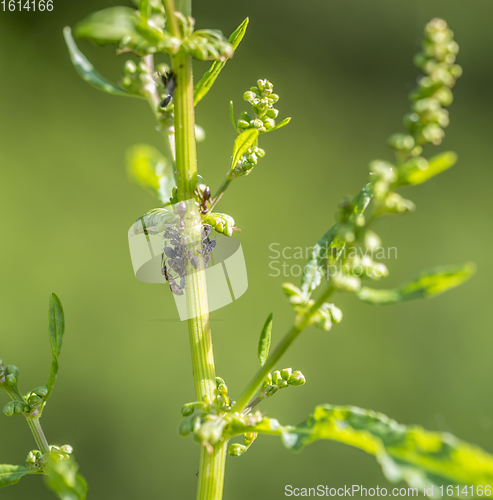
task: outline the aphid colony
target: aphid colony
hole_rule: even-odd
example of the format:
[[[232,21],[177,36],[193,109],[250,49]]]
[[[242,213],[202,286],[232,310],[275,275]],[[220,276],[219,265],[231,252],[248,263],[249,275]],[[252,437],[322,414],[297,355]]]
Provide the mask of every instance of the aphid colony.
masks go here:
[[[205,268],[207,267],[211,257],[210,254],[214,249],[216,245],[216,241],[209,238],[211,230],[211,226],[206,224],[202,228],[201,236],[199,241],[192,241],[190,237],[184,233],[186,226],[186,222],[187,206],[185,202],[178,202],[176,209],[178,220],[172,227],[166,227],[163,236],[165,240],[162,257],[162,269],[161,271],[165,278],[170,284],[171,291],[176,295],[184,295],[185,283],[187,272],[187,266],[189,262],[194,269],[199,269],[199,256],[202,254]]]

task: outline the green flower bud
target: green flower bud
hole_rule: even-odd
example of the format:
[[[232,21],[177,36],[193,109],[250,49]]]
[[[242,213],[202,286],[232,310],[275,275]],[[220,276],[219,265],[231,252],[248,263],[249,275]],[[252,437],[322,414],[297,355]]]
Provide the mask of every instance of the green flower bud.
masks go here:
[[[70,445],[63,445],[62,447],[61,445],[60,451],[65,454],[70,455],[73,453],[73,447]]]
[[[291,375],[288,381],[289,385],[296,386],[300,386],[305,384],[306,383],[306,379],[304,375],[300,371],[296,371],[291,374]]]
[[[16,377],[12,374],[6,376],[6,383],[9,387],[14,388],[18,387],[17,386],[17,381]]]
[[[263,383],[263,387],[265,387],[272,384],[272,375],[270,372],[265,379]]]
[[[30,405],[34,406],[38,404],[42,401],[42,398],[34,394],[31,394],[29,398],[29,401]]]
[[[188,436],[192,431],[193,426],[193,422],[190,418],[186,418],[180,423],[179,430],[179,434],[184,437]]]
[[[132,74],[137,72],[137,66],[135,62],[131,60],[127,60],[129,61],[126,61],[124,67],[124,71],[129,74]]]
[[[366,230],[363,239],[363,243],[366,248],[370,250],[374,250],[381,247],[382,243],[381,239],[380,238],[377,234],[370,230]]]
[[[267,118],[263,120],[263,124],[266,130],[269,130],[275,127],[275,120],[270,118]]]
[[[341,291],[354,292],[358,291],[361,287],[361,281],[359,277],[349,275],[337,274],[333,276],[334,285]]]
[[[247,450],[247,446],[238,443],[234,443],[229,446],[228,451],[229,456],[233,457],[237,457],[241,455]]]
[[[187,403],[182,407],[181,412],[182,416],[185,417],[189,416],[189,415],[193,414],[193,413],[195,409],[195,404],[193,403]]]
[[[20,402],[15,402],[14,411],[15,414],[20,414],[24,412],[25,411],[29,411],[29,409],[24,403]]]
[[[241,120],[241,119],[237,121],[238,128],[243,129],[248,129],[250,127],[250,123],[249,121]]]
[[[281,380],[279,383],[279,388],[283,388],[287,387],[288,383],[286,380]]]
[[[267,398],[272,396],[279,390],[279,386],[277,385],[267,385],[262,392],[262,396],[263,398]]]
[[[388,141],[390,146],[397,151],[409,151],[413,149],[415,145],[415,139],[410,135],[399,134],[395,134],[390,137]]]
[[[11,401],[5,405],[3,409],[3,413],[7,416],[11,416],[14,414],[15,410],[15,406],[16,402],[15,401]]]
[[[19,370],[16,366],[12,365],[9,365],[5,367],[5,376],[12,375],[17,379],[18,379],[19,375]]]
[[[273,372],[272,377],[273,382],[275,385],[279,385],[279,384],[282,379],[281,374],[279,370],[277,370]]]
[[[267,117],[272,119],[276,119],[279,113],[279,112],[277,109],[271,108],[266,111],[266,115]]]
[[[387,197],[385,201],[385,208],[387,212],[392,213],[396,213],[401,214],[415,209],[415,206],[413,202],[404,198],[398,193],[392,192]]]
[[[36,457],[32,450],[30,451],[26,459],[26,462],[30,464],[34,464],[36,461]]]
[[[42,386],[35,388],[32,392],[40,397],[44,397],[48,394],[48,390],[45,386]]]
[[[279,101],[279,96],[276,94],[271,94],[266,97],[273,103],[275,103]]]
[[[281,371],[281,375],[282,379],[288,381],[292,373],[292,368],[286,368],[282,370]]]
[[[244,93],[243,98],[245,101],[249,102],[253,101],[257,97],[255,93],[251,91],[248,91]]]

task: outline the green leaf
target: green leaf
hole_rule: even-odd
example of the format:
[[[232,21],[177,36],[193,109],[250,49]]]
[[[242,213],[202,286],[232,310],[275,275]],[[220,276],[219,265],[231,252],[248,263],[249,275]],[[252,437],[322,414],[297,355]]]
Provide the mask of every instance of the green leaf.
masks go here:
[[[83,39],[88,39],[98,45],[105,45],[110,44],[119,45],[118,53],[127,52],[133,52],[140,56],[160,52],[166,52],[170,51],[174,53],[179,49],[179,40],[173,37],[169,33],[158,29],[139,16],[136,10],[125,7],[111,7],[92,14],[76,25],[76,37]]]
[[[260,336],[258,348],[258,358],[261,366],[264,365],[268,357],[270,348],[271,340],[271,336],[273,320],[273,313],[271,312],[268,317],[264,325]]]
[[[226,61],[215,61],[201,79],[195,86],[194,91],[194,105],[196,106],[200,101],[208,92],[226,63]],[[229,41],[235,51],[246,32],[249,20],[247,17],[234,32],[229,36]]]
[[[93,13],[76,25],[76,36],[81,39],[88,39],[99,45],[114,44],[118,44],[124,39],[135,35],[138,20],[135,9],[127,7],[111,7]]]
[[[237,126],[235,122],[234,107],[233,101],[230,101],[230,118],[235,131],[237,131]]]
[[[304,269],[301,281],[301,288],[307,299],[311,294],[320,284],[326,275],[326,267],[329,255],[338,255],[345,245],[344,241],[338,237],[339,228],[338,224],[334,224],[322,237],[314,246],[310,257]],[[364,212],[370,202],[372,195],[371,185],[367,184],[352,200],[353,212],[354,217]]]
[[[419,488],[422,493],[423,485],[461,484],[474,485],[493,485],[493,456],[476,446],[466,443],[447,433],[429,432],[417,426],[405,426],[379,413],[354,407],[341,407],[329,405],[317,406],[314,412],[305,422],[297,426],[281,430],[284,444],[290,449],[298,451],[308,444],[321,439],[326,439],[341,442],[355,447],[375,456],[380,464],[387,479],[394,482],[405,480],[410,486]]]
[[[393,289],[374,289],[367,287],[362,287],[357,294],[358,298],[368,303],[376,305],[385,305],[413,299],[434,297],[462,284],[470,278],[475,272],[475,265],[470,263],[460,266],[440,267],[423,273],[416,279],[400,287]]]
[[[30,474],[35,474],[37,473],[25,467],[21,466],[2,464],[0,467],[0,488],[15,484],[24,476]]]
[[[140,3],[139,9],[141,13],[141,17],[144,23],[147,24],[147,22],[150,16],[151,12],[151,4],[150,0],[142,0]]]
[[[64,314],[62,305],[60,300],[56,294],[52,293],[50,298],[49,309],[49,324],[48,333],[52,351],[52,363],[48,380],[46,384],[49,393],[45,396],[44,401],[46,402],[52,393],[56,380],[59,367],[58,358],[60,354],[64,332]]]
[[[126,157],[128,174],[131,179],[143,188],[155,195],[164,203],[168,203],[175,185],[173,170],[171,165],[163,155],[154,147],[144,144],[139,144],[130,148],[127,152]]]
[[[81,475],[77,473],[78,465],[72,457],[68,459],[64,458],[62,459],[59,455],[52,453],[48,461],[46,483],[47,487],[57,494],[63,500],[85,500],[87,492],[87,484],[85,480]]]
[[[264,132],[263,133],[271,132],[279,129],[283,127],[288,124],[291,120],[291,117],[289,117],[283,120],[272,128],[272,129],[267,130]]]
[[[107,80],[98,73],[84,55],[79,50],[72,36],[71,29],[67,26],[64,30],[64,36],[69,52],[71,60],[77,72],[81,77],[85,81],[96,88],[110,94],[117,95],[139,97],[134,94],[132,94],[117,86]]]
[[[399,174],[398,185],[417,185],[425,182],[437,175],[451,168],[457,161],[457,155],[453,152],[444,152],[434,157],[428,161],[423,158],[416,158],[403,165],[399,169]]]
[[[231,170],[233,170],[236,165],[243,155],[253,146],[254,146],[258,138],[259,133],[257,129],[247,129],[238,135],[234,143],[233,153],[232,157]]]

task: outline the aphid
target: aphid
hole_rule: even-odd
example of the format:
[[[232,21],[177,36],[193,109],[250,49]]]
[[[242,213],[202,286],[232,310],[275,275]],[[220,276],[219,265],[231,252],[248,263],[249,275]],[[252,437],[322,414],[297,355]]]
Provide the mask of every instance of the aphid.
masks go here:
[[[160,105],[163,108],[167,106],[171,100],[174,95],[174,91],[176,84],[176,79],[175,75],[171,70],[163,74],[159,74],[163,86],[164,86],[165,90],[168,95],[164,98]]]
[[[205,238],[202,243],[203,249],[204,254],[208,254],[212,252],[214,249],[216,245],[216,240],[209,240],[209,238]]]
[[[198,264],[199,264],[197,256],[193,256],[189,258],[192,265],[195,269],[198,269]]]
[[[203,237],[203,239],[207,238],[209,235],[211,231],[212,227],[211,225],[205,224],[202,229]]]
[[[204,258],[204,264],[207,269],[207,267],[211,257],[209,256],[211,255],[205,255]]]
[[[173,258],[177,256],[177,254],[176,250],[170,247],[165,246],[163,250],[165,254],[168,258]]]
[[[183,295],[184,293],[182,289],[173,281],[170,285],[170,289],[174,295]]]
[[[185,276],[182,276],[180,280],[180,288],[183,289],[185,288]]]

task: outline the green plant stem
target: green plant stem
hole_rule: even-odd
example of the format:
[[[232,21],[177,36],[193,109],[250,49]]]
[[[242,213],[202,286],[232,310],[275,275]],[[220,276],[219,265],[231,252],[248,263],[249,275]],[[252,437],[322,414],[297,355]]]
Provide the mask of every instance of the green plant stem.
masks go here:
[[[257,373],[243,393],[233,409],[233,411],[241,412],[250,406],[249,404],[255,396],[268,374],[274,369],[276,365],[287,350],[300,334],[310,323],[313,316],[333,292],[334,288],[329,286],[325,291],[300,321],[299,321],[292,327],[270,355],[262,368]]]
[[[40,422],[39,417],[34,417],[26,416],[26,419],[35,440],[38,448],[41,453],[45,454],[50,452],[50,448],[42,429]]]
[[[212,447],[212,451],[210,454],[205,447],[202,446],[200,458],[200,468],[198,478],[197,500],[221,500],[223,493],[224,476],[225,470],[226,454],[228,442],[223,440]]]
[[[231,184],[232,180],[228,175],[223,181],[213,198],[213,200],[210,206],[209,211],[212,211],[217,204],[220,200],[229,186]]]
[[[172,58],[172,65],[176,83],[174,95],[174,116],[176,164],[176,176],[179,200],[188,200],[194,197],[197,175],[196,145],[195,134],[194,92],[192,65],[191,57],[180,54]],[[197,400],[204,400],[214,401],[216,385],[213,349],[208,307],[207,289],[204,272],[195,272],[191,269],[186,288],[187,305],[189,309],[188,325],[192,358],[193,375]],[[197,495],[197,500],[220,500],[222,497],[227,441],[215,444],[209,452],[204,446],[200,451],[199,480]],[[170,31],[176,36],[180,36],[177,25],[173,0],[164,0]],[[190,15],[190,1],[184,1],[185,15]]]

